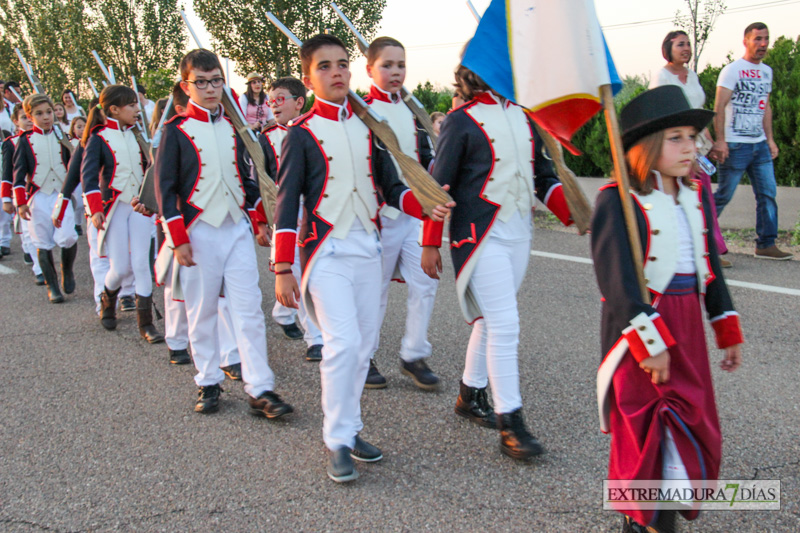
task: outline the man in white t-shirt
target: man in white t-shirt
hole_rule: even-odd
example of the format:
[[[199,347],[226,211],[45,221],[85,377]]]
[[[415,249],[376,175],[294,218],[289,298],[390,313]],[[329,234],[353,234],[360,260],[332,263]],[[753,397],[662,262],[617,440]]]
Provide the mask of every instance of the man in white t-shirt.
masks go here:
[[[755,257],[764,259],[783,260],[791,259],[792,255],[779,249],[775,244],[778,227],[778,216],[776,198],[777,191],[772,160],[777,157],[779,151],[773,137],[772,122],[772,112],[769,100],[773,80],[772,69],[761,62],[769,47],[769,31],[765,24],[759,22],[748,25],[744,33],[745,56],[722,68],[717,83],[714,124],[717,138],[711,154],[720,164],[718,178],[719,186],[714,196],[717,211],[720,215],[732,196],[745,170],[751,182],[757,203],[756,229],[757,235]]]

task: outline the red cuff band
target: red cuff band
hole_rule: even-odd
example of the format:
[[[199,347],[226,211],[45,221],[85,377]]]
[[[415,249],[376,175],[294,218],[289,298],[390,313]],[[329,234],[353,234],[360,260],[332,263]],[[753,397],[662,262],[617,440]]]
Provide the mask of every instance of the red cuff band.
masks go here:
[[[167,222],[169,233],[173,243],[173,247],[176,248],[182,245],[190,242],[185,226],[184,221],[182,217],[177,217]]]
[[[741,328],[738,315],[729,315],[724,318],[711,323],[715,333],[718,348],[722,349],[744,343],[742,328]]]
[[[58,214],[57,220],[62,223],[64,216],[64,215],[70,203],[68,198],[60,197],[61,203]]]
[[[0,197],[5,198],[11,198],[12,196],[12,184],[8,182],[3,181],[0,185]]]
[[[444,222],[437,222],[427,217],[423,217],[423,225],[422,246],[433,246],[440,247],[442,242],[442,238]]]
[[[258,217],[259,217],[259,221],[268,224],[269,220],[266,214],[264,207],[264,202],[260,199],[255,206],[255,211]]]
[[[547,202],[547,208],[566,226],[573,224],[567,202],[561,185],[556,185],[550,193]]]
[[[275,254],[275,263],[294,263],[294,254],[297,235],[294,231],[285,231],[276,234],[274,238]]]
[[[401,208],[404,213],[415,218],[422,219],[423,213],[422,207],[421,205],[414,195],[412,191],[409,190],[403,193],[401,200]]]
[[[99,191],[93,191],[85,194],[86,201],[89,207],[90,212],[92,215],[103,212],[103,207],[102,196]]]
[[[24,187],[15,187],[14,190],[14,194],[17,206],[27,205],[27,195]]]
[[[644,341],[635,328],[631,328],[624,336],[628,342],[631,353],[638,363],[652,356],[646,346]],[[662,340],[668,349],[674,347],[677,343],[669,331],[661,316],[657,316],[652,321],[656,329]]]

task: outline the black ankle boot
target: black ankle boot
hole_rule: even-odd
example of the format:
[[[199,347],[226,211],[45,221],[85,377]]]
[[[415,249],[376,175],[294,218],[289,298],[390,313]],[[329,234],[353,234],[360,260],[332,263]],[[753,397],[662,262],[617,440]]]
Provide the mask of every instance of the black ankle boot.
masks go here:
[[[75,290],[75,280],[73,270],[73,266],[77,253],[78,247],[76,242],[71,248],[61,248],[61,255],[62,287],[65,294],[72,294]]]
[[[535,437],[530,434],[524,423],[521,407],[513,412],[501,414],[497,416],[497,426],[501,433],[501,437],[500,448],[503,453],[515,459],[528,459],[536,455],[542,454],[545,450]]]
[[[475,388],[465,385],[462,380],[460,383],[460,391],[455,408],[455,413],[481,426],[494,429],[497,427],[496,417],[488,401],[488,397],[486,391],[486,387],[480,388]]]
[[[148,343],[152,344],[164,342],[164,337],[157,330],[153,324],[152,308],[153,304],[152,300],[152,296],[144,296],[136,295],[137,321],[140,334]]]
[[[117,297],[121,289],[121,288],[112,291],[105,286],[104,291],[101,295],[101,312],[100,317],[102,326],[108,330],[114,330],[117,324],[116,315],[116,309]]]
[[[44,277],[48,292],[48,296],[51,303],[60,303],[64,301],[64,298],[59,289],[57,276],[54,265],[52,251],[50,250],[38,249],[37,252],[41,270]]]

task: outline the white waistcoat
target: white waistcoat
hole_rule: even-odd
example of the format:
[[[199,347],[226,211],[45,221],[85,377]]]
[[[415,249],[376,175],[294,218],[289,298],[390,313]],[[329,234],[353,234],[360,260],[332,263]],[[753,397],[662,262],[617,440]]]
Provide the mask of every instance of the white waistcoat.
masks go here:
[[[206,122],[190,118],[178,126],[185,132],[194,145],[200,165],[200,171],[193,191],[189,199],[190,203],[202,211],[198,219],[218,228],[229,214],[234,222],[238,222],[244,214],[245,195],[238,172],[234,129],[226,119],[219,119],[215,122]]]
[[[378,205],[376,193],[371,174],[371,145],[369,129],[356,117],[341,121],[330,120],[319,115],[314,115],[305,124],[317,138],[328,166],[326,182],[319,203],[316,207],[316,214],[333,225],[331,237],[345,239],[356,217],[368,232],[377,230],[373,220],[377,215]],[[335,158],[328,154],[336,154]]]
[[[522,218],[527,217],[534,205],[533,172],[533,141],[528,120],[522,108],[516,105],[491,104],[479,104],[469,108],[466,112],[475,120],[486,136],[492,151],[493,165],[481,195],[485,199],[501,206],[498,216],[499,221],[507,222],[518,209]]]
[[[67,171],[61,157],[61,146],[52,130],[49,134],[32,133],[28,138],[36,161],[35,171],[32,180],[39,188],[38,192],[48,195],[61,190]]]
[[[140,148],[132,131],[128,129],[124,131],[106,126],[98,135],[104,140],[113,153],[115,165],[112,181],[110,187],[120,192],[117,201],[128,203],[139,194],[139,190],[144,177],[141,162]]]

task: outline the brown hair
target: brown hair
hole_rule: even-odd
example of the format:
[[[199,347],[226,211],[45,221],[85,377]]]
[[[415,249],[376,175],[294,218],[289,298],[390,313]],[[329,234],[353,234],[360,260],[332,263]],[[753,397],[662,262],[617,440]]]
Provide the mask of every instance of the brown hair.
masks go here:
[[[25,98],[22,105],[26,114],[31,115],[34,108],[39,106],[43,104],[48,104],[54,111],[54,107],[53,103],[49,97],[43,94],[32,94]]]
[[[342,41],[333,35],[327,34],[318,34],[304,42],[300,48],[301,70],[304,76],[309,74],[314,53],[321,48],[328,46],[336,46],[342,48],[347,55],[349,61],[349,54],[346,47]]]
[[[278,79],[271,83],[268,89],[270,91],[281,88],[286,89],[294,98],[303,98],[305,103],[307,91],[303,83],[299,79],[289,76]]]
[[[135,103],[138,103],[138,96],[136,92],[129,87],[120,84],[106,86],[100,94],[98,104],[90,109],[85,129],[80,143],[85,147],[92,130],[98,125],[106,123],[106,112],[112,106],[116,106],[121,107]]]
[[[430,114],[430,118],[432,123],[436,121],[436,120],[440,118],[444,118],[446,115],[442,112],[436,111]]]
[[[673,43],[672,41],[680,35],[686,36],[688,39],[688,34],[682,30],[676,30],[668,33],[664,39],[662,43],[662,55],[666,61],[671,63],[673,61],[672,56],[672,51]]]
[[[472,100],[478,92],[489,91],[490,87],[475,73],[463,65],[459,65],[455,72],[455,81],[456,93],[465,101]]]
[[[372,41],[366,53],[367,61],[367,65],[373,65],[378,58],[383,49],[390,46],[395,46],[405,50],[404,46],[397,40],[391,37],[387,37],[379,37]]]
[[[23,105],[16,105],[13,109],[11,116],[12,122],[18,121],[21,114],[22,116],[25,112],[24,107]]]
[[[221,64],[217,55],[210,51],[202,48],[193,50],[186,54],[181,60],[179,68],[182,80],[186,81],[191,70],[194,69],[205,72],[209,72],[215,69],[219,69],[222,77],[224,77]]]
[[[82,116],[76,116],[71,121],[68,134],[70,138],[74,139],[75,137],[75,131],[76,123],[79,121],[84,121],[85,124],[87,121],[86,117]]]
[[[650,194],[654,188],[655,180],[653,172],[658,161],[661,156],[665,135],[665,130],[660,130],[642,138],[626,151],[625,155],[631,188],[638,193],[644,195]],[[684,185],[688,186],[692,183],[687,175],[679,178]]]
[[[744,34],[745,38],[751,31],[758,30],[768,30],[768,29],[767,25],[761,22],[756,22],[747,26],[744,32]]]

